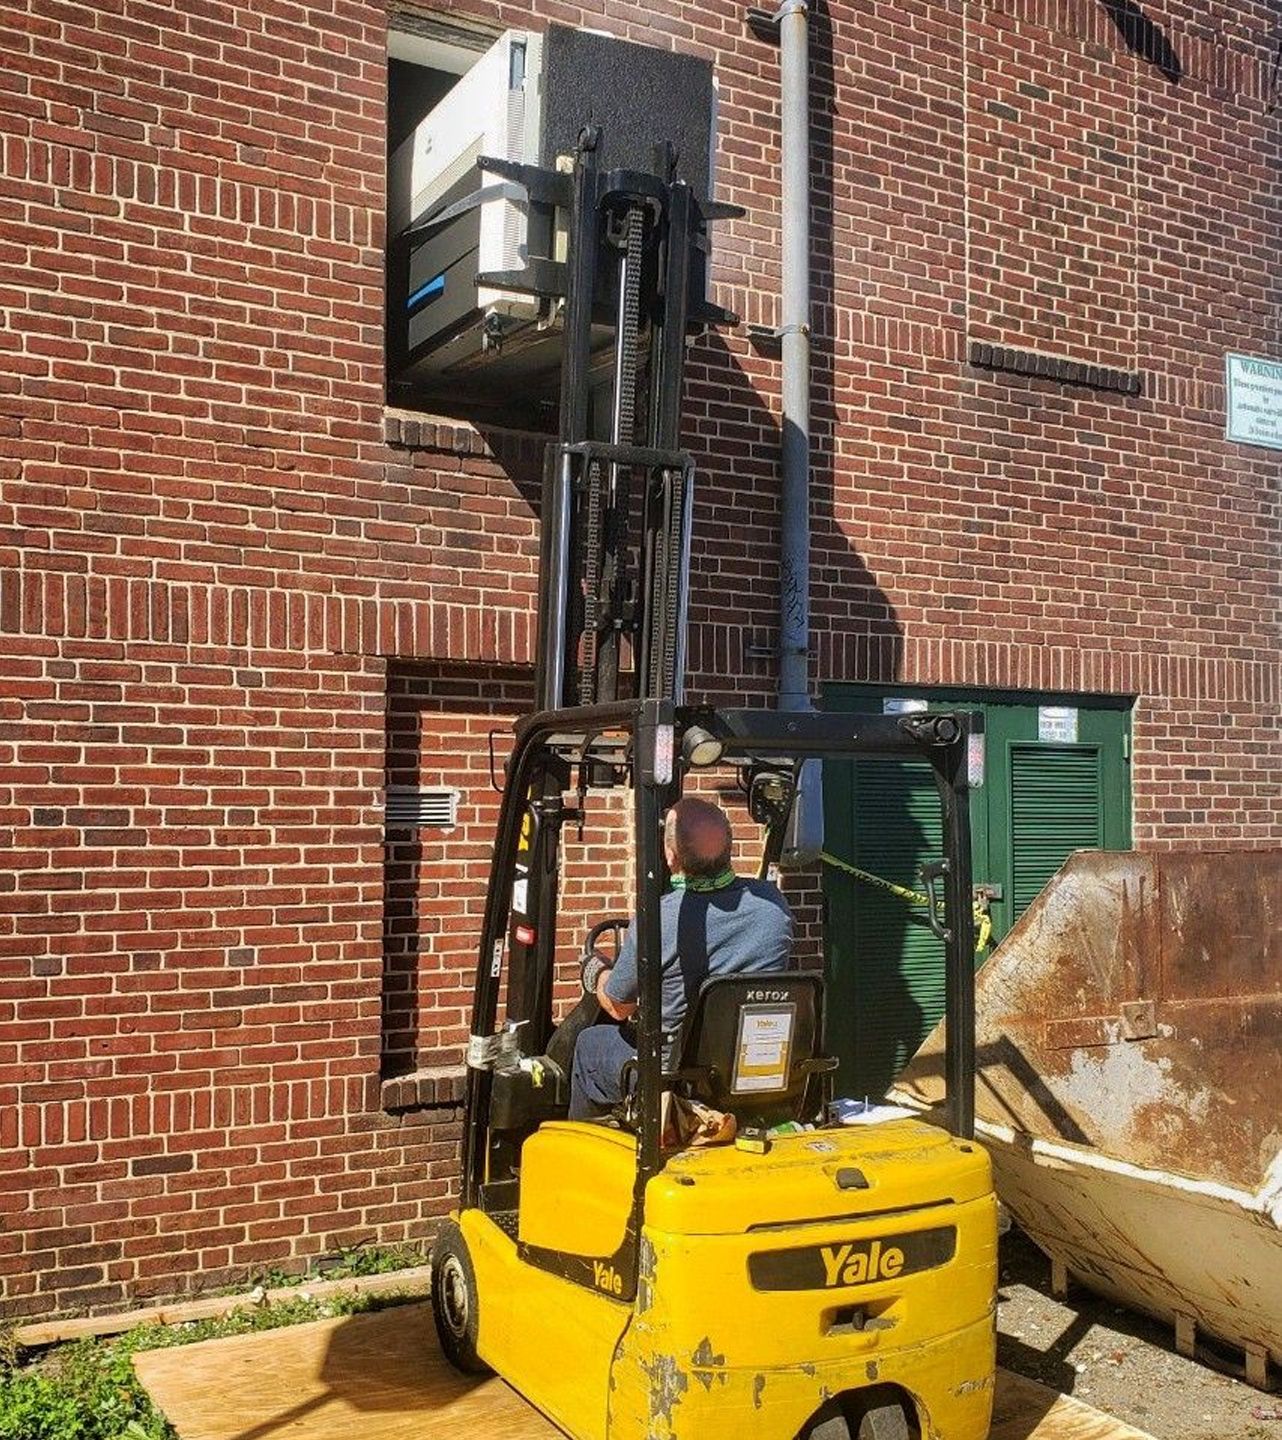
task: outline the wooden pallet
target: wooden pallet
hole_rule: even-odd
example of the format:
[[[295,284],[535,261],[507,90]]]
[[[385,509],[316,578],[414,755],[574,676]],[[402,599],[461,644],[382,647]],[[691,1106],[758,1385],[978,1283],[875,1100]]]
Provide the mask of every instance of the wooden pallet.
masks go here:
[[[506,1440],[557,1440],[561,1433],[497,1378],[478,1382],[453,1372],[437,1351],[429,1307],[419,1304],[363,1315],[143,1353],[134,1358],[140,1378],[183,1440],[376,1440],[474,1440],[500,1435]],[[999,1371],[992,1440],[1148,1440],[1142,1433],[1031,1381]]]

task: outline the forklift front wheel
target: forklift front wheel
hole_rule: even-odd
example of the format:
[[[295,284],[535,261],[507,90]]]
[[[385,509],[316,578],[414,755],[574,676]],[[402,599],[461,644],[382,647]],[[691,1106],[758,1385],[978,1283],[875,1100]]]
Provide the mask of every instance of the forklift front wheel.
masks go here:
[[[455,1222],[447,1222],[437,1237],[431,1256],[431,1297],[435,1323],[442,1351],[455,1368],[467,1374],[489,1374],[491,1369],[479,1357],[476,1346],[478,1330],[478,1298],[474,1269],[462,1234]]]

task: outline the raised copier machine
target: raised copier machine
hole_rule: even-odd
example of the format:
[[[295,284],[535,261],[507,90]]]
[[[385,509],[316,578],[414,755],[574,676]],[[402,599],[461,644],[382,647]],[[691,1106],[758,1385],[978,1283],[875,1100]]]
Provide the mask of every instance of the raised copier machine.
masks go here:
[[[690,320],[722,318],[706,302],[707,221],[723,208],[711,205],[714,92],[711,66],[701,59],[552,24],[546,31],[506,31],[420,123],[391,157],[389,183],[389,387],[391,399],[448,395],[450,400],[500,406],[555,398],[560,380],[572,212],[571,189],[530,181],[535,172],[571,175],[585,143],[594,147],[597,173],[640,172],[689,187],[696,221],[689,249]],[[618,293],[608,265],[597,276],[591,354],[607,375]]]

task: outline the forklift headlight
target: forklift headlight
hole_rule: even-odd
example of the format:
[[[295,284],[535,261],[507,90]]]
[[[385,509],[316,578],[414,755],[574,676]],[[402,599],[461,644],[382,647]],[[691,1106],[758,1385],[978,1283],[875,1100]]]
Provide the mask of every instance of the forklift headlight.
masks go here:
[[[721,759],[724,749],[724,742],[700,726],[691,726],[685,731],[682,742],[682,754],[688,765],[698,768],[702,768],[715,764]]]

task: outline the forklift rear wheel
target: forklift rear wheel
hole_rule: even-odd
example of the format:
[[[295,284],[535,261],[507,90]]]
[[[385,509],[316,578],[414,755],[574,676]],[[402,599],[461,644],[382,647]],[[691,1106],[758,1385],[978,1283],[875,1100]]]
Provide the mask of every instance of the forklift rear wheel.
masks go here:
[[[491,1369],[479,1357],[476,1346],[479,1319],[477,1289],[474,1270],[463,1236],[455,1223],[448,1221],[438,1236],[431,1254],[431,1296],[434,1318],[442,1352],[456,1369],[469,1374],[489,1374]]]
[[[797,1440],[919,1440],[920,1431],[909,1419],[902,1402],[888,1387],[877,1387],[881,1394],[864,1395],[853,1401],[850,1395],[830,1400],[814,1417]]]
[[[914,1440],[918,1432],[915,1426],[911,1426],[902,1406],[897,1401],[867,1410],[855,1423],[854,1440]]]

